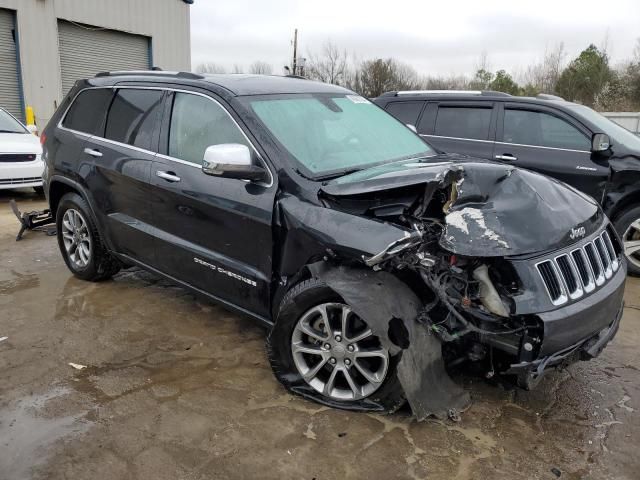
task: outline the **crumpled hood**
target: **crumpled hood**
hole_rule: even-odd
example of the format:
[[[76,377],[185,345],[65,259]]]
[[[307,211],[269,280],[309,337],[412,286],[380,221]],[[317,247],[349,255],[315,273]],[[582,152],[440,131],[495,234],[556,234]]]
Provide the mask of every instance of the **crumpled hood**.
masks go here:
[[[459,255],[482,257],[522,255],[560,248],[575,242],[592,233],[601,226],[604,216],[596,201],[560,181],[529,171],[498,163],[454,156],[440,155],[427,161],[403,161],[374,167],[345,176],[327,183],[320,189],[323,194],[336,197],[369,195],[376,192],[423,184],[427,187],[454,189],[453,199],[444,218],[445,227],[440,240],[441,247]]]

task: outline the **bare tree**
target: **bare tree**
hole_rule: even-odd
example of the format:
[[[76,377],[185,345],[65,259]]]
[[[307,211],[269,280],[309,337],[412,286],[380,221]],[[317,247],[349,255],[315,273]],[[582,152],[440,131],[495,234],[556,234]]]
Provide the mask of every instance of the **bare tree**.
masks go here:
[[[238,74],[244,73],[244,69],[241,65],[237,64],[234,64],[231,73]]]
[[[347,81],[347,54],[346,50],[340,50],[335,44],[330,41],[326,41],[323,46],[321,52],[318,54],[312,52],[308,52],[307,71],[307,77],[327,83],[341,85],[345,85]]]
[[[261,61],[255,61],[250,65],[249,69],[250,73],[255,74],[260,74],[271,75],[273,70],[271,65],[265,62]]]
[[[414,68],[389,57],[388,59],[380,59],[368,60],[361,63],[354,77],[353,82],[349,87],[367,97],[376,97],[387,91],[402,90],[410,90],[418,87],[418,78]]]
[[[525,89],[531,94],[540,93],[555,93],[558,80],[564,68],[565,63],[566,53],[563,41],[551,49],[546,49],[542,61],[529,66],[522,77],[520,83],[526,85]]]
[[[216,74],[223,73],[227,73],[224,67],[216,63],[212,62],[207,62],[199,64],[196,68],[196,73],[212,73]]]

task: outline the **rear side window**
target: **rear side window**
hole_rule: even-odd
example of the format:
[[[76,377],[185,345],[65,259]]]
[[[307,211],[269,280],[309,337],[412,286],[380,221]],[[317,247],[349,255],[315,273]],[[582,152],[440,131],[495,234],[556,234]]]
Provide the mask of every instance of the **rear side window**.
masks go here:
[[[105,114],[114,92],[110,89],[90,89],[82,92],[76,97],[65,117],[62,123],[63,127],[93,135],[101,133],[100,132]]]
[[[518,144],[590,151],[590,140],[576,128],[567,122],[553,115],[541,112],[512,109],[506,109],[504,120],[504,142]]]
[[[491,118],[492,108],[458,107],[444,107],[440,106],[438,110],[434,134],[438,136],[486,140],[488,139]]]
[[[386,111],[392,115],[404,124],[416,126],[418,118],[424,104],[424,102],[416,101],[412,102],[394,102],[387,105]]]
[[[109,110],[105,132],[105,138],[148,150],[152,150],[152,139],[154,130],[157,124],[162,103],[163,92],[158,90],[119,89]]]
[[[169,156],[197,164],[202,164],[206,148],[213,145],[224,144],[240,144],[250,146],[241,131],[228,114],[220,105],[209,99],[201,96],[176,92],[171,118],[169,136],[168,152]]]

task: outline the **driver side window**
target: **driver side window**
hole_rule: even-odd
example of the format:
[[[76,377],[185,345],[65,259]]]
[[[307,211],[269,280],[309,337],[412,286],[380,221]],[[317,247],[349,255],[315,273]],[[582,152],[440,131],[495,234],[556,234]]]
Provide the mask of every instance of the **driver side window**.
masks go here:
[[[201,166],[206,148],[212,145],[235,143],[245,145],[251,148],[244,136],[230,116],[219,104],[212,100],[203,96],[177,92],[174,100],[170,123],[168,149],[169,156],[196,164]]]

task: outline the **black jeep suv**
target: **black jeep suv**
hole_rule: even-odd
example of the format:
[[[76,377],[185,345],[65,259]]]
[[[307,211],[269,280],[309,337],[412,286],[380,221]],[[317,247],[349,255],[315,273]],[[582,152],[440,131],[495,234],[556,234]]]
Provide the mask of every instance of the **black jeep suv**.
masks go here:
[[[618,237],[599,205],[587,196],[543,175],[498,163],[439,154],[411,130],[367,100],[344,88],[287,77],[149,72],[114,72],[77,82],[44,131],[45,184],[49,203],[56,216],[59,248],[72,274],[91,282],[109,278],[123,267],[137,264],[269,326],[268,355],[276,376],[290,391],[329,405],[358,410],[394,411],[407,399],[419,419],[466,408],[469,395],[450,379],[444,365],[473,360],[530,388],[547,367],[598,355],[618,329],[627,266]]]
[[[376,103],[404,123],[413,125],[419,134],[439,150],[490,159],[543,173],[561,180],[590,195],[600,203],[622,237],[630,272],[640,276],[640,138],[632,133],[585,106],[565,101],[559,97],[542,94],[534,98],[518,97],[498,92],[444,91],[400,91],[386,93],[375,99]]]

